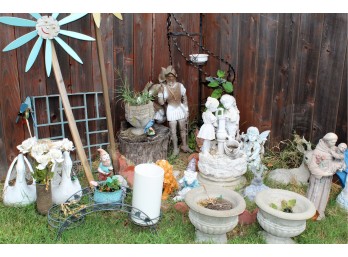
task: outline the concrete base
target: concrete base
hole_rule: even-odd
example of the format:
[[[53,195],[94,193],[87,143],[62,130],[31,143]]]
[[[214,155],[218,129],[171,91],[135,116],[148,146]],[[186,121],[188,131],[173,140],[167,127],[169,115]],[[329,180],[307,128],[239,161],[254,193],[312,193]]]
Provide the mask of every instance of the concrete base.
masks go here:
[[[195,242],[200,243],[211,243],[222,244],[226,244],[227,242],[227,235],[225,234],[220,234],[216,235],[212,234],[207,234],[201,231],[196,229],[195,236],[196,234],[195,241]]]
[[[263,236],[266,241],[267,244],[296,244],[296,242],[290,238],[278,237],[270,234],[265,231],[260,231],[259,233]]]
[[[207,185],[224,187],[232,190],[236,191],[245,187],[247,181],[245,177],[244,176],[225,178],[216,178],[212,176],[206,175],[201,172],[199,172],[197,178],[201,185]]]

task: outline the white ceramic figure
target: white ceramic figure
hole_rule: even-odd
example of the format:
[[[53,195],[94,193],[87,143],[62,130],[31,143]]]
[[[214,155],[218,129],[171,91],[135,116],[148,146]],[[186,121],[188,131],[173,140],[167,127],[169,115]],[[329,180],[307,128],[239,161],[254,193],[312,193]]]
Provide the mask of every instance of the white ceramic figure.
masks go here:
[[[220,107],[216,109],[215,115],[217,124],[216,134],[215,132],[216,141],[208,141],[206,143],[209,147],[202,147],[202,151],[199,155],[199,159],[198,166],[199,170],[198,179],[202,185],[210,185],[226,187],[232,189],[241,188],[245,185],[246,179],[243,175],[247,170],[247,158],[243,150],[241,152],[241,143],[239,138],[230,137],[228,133],[226,124],[231,121],[229,117],[230,115],[226,116],[225,113],[229,111],[224,108]],[[223,98],[233,106],[233,98],[226,96]],[[211,146],[210,148],[211,142],[216,142],[217,147]],[[237,121],[234,125],[237,126],[236,132],[238,129]],[[225,101],[226,107],[231,107],[226,103]],[[209,124],[210,128],[215,128],[210,124]],[[202,118],[205,118],[205,113]],[[207,112],[209,112],[208,108]],[[205,126],[205,124],[201,127]]]
[[[229,140],[235,139],[237,133],[239,129],[239,125],[240,117],[239,113],[240,113],[237,107],[235,98],[232,95],[226,94],[221,97],[220,101],[224,108],[225,108],[224,115],[226,118],[226,124],[225,124],[228,136],[229,136]]]
[[[316,209],[319,213],[317,220],[325,219],[325,211],[331,189],[333,175],[339,170],[345,170],[345,165],[344,160],[335,158],[335,157],[332,153],[337,149],[335,145],[338,138],[336,134],[330,132],[325,135],[319,142],[314,150],[306,154],[305,158],[305,162],[311,174],[309,181],[309,186],[307,190],[307,198],[314,203]]]
[[[215,127],[217,127],[217,119],[214,113],[219,105],[219,101],[217,99],[210,97],[209,96],[205,104],[207,110],[202,114],[202,118],[204,123],[201,127],[197,136],[198,138],[202,138],[204,140],[203,143],[201,150],[203,154],[211,152],[210,151],[211,145],[211,141],[216,139],[215,138]]]
[[[21,152],[13,161],[10,166],[7,175],[4,185],[3,194],[3,201],[4,205],[11,206],[24,206],[32,203],[36,201],[36,192],[35,181],[30,185],[27,184],[26,179],[26,164],[32,174],[33,170],[30,164],[26,158]],[[10,178],[14,171],[14,167],[16,172],[16,180],[13,186],[9,185]]]
[[[183,177],[178,181],[179,185],[181,189],[178,193],[179,194],[172,199],[175,201],[180,201],[184,200],[185,194],[194,188],[199,187],[199,183],[197,179],[198,172],[196,172],[196,162],[195,158],[192,158],[188,165]]]
[[[265,131],[260,134],[258,128],[254,127],[249,127],[247,130],[247,134],[241,136],[244,142],[243,141],[243,146],[242,148],[246,154],[247,155],[248,165],[253,172],[256,172],[260,170],[262,165],[261,160],[262,157],[264,152],[264,145],[270,132],[270,130]]]
[[[165,81],[163,81],[163,93],[158,93],[158,101],[162,106],[167,102],[166,112],[167,120],[168,120],[171,133],[174,150],[173,151],[173,155],[178,155],[179,153],[177,133],[177,125],[179,124],[180,133],[181,141],[182,141],[181,150],[185,152],[192,152],[192,150],[188,147],[187,142],[187,136],[188,130],[187,125],[189,114],[187,98],[186,94],[186,90],[183,84],[176,81],[177,73],[171,65],[166,68],[162,68],[162,72],[165,77]]]
[[[61,166],[61,175],[58,174],[58,168],[55,169],[55,174],[51,184],[52,184],[52,202],[55,204],[61,204],[65,202],[67,200],[73,195],[82,189],[78,179],[76,178],[75,177],[73,181],[71,176],[72,172],[72,164],[73,164],[70,156],[70,152],[66,151],[63,152],[64,160]]]

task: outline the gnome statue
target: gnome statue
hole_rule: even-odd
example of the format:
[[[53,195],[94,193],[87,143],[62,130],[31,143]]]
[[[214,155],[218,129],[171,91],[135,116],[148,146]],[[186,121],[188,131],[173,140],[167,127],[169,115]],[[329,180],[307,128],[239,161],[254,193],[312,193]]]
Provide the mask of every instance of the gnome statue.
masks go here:
[[[100,163],[97,170],[98,171],[98,175],[99,181],[103,181],[107,179],[107,177],[108,177],[112,175],[113,167],[110,158],[110,156],[104,149],[100,148],[96,151],[98,151],[100,155]]]

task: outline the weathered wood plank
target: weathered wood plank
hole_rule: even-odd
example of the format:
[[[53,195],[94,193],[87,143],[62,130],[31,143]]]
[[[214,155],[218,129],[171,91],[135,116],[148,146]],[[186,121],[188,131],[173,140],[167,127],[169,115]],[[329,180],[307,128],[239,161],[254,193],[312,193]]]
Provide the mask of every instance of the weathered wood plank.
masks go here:
[[[134,37],[134,88],[137,92],[142,91],[147,82],[151,81],[152,63],[152,41],[153,37],[152,32],[152,14],[134,14],[134,26],[135,30]]]
[[[198,110],[198,70],[194,66],[190,65],[180,53],[174,45],[172,49],[173,65],[178,75],[177,81],[183,83],[186,89],[187,97],[191,100],[189,101],[190,121],[196,119]],[[175,14],[175,15],[186,31],[190,33],[199,33],[199,14]],[[189,58],[189,54],[196,52],[198,50],[195,46],[191,39],[185,36],[181,36],[177,38],[178,45],[185,57]],[[176,25],[174,20],[172,20],[174,31],[178,32],[182,32],[180,28]]]
[[[279,17],[277,43],[277,47],[275,64],[273,96],[273,100],[270,104],[271,109],[272,107],[271,145],[275,145],[281,140],[286,139],[291,137],[292,117],[293,107],[292,103],[293,95],[293,89],[297,72],[297,45],[300,21],[300,14],[280,14]]]
[[[2,117],[2,138],[4,143],[6,154],[7,164],[9,165],[18,154],[16,146],[20,144],[25,137],[24,128],[22,125],[15,123],[19,107],[21,103],[20,90],[20,82],[18,76],[17,55],[16,51],[0,52],[1,74],[0,72],[1,90],[0,98]],[[13,27],[8,25],[0,24],[1,37],[0,44],[0,49],[2,49],[15,39],[15,31]],[[3,14],[3,16],[11,16],[11,14]]]
[[[0,100],[0,181],[2,181],[5,179],[9,165],[7,163],[6,157],[5,138],[3,132],[3,124],[4,122],[2,118],[2,113],[1,98]],[[1,63],[1,58],[0,61]]]
[[[343,72],[341,87],[339,106],[336,125],[335,132],[338,136],[338,142],[343,142],[347,143],[348,141],[348,136],[347,129],[348,123],[347,119],[348,105],[347,107],[348,102],[347,95],[348,97],[348,92],[347,69],[348,69],[347,64],[348,53],[347,52],[347,47],[345,57]]]
[[[167,36],[167,14],[162,14],[156,13],[158,14],[153,14],[153,45],[152,54],[153,52],[152,61],[152,66],[151,79],[154,83],[158,83],[158,76],[161,70],[161,67],[167,67],[169,64],[169,52]]]
[[[271,129],[271,124],[272,110],[269,105],[273,98],[273,87],[275,63],[277,42],[278,20],[278,14],[261,14],[260,19],[258,33],[257,58],[257,63],[255,91],[255,98],[253,108],[255,121],[260,131],[263,131]]]
[[[309,141],[311,132],[313,111],[315,96],[315,90],[317,83],[321,38],[323,26],[324,14],[301,14],[301,19],[300,32],[298,42],[298,48],[297,61],[298,65],[297,74],[297,81],[294,86],[293,114],[292,112],[293,120],[292,127],[300,136],[304,136]]]
[[[239,27],[240,25],[239,34],[239,45],[240,47],[238,61],[239,67],[238,71],[239,73],[239,77],[238,88],[240,88],[240,94],[238,94],[238,99],[240,104],[238,106],[240,113],[240,130],[245,132],[247,128],[251,126],[259,126],[255,123],[254,116],[253,102],[255,101],[255,96],[254,94],[256,86],[255,76],[256,70],[256,62],[257,32],[258,24],[260,20],[259,14],[240,14]]]
[[[27,96],[31,96],[46,95],[46,76],[44,58],[45,39],[42,45],[39,53],[33,65],[29,71],[25,72],[26,63],[30,52],[36,41],[39,37],[35,37],[34,39],[17,49],[18,59],[18,67],[19,81],[25,83],[20,83],[21,100],[24,101]],[[36,114],[38,122],[43,123],[48,123],[48,118],[46,112],[46,107],[43,101],[38,103],[37,110],[41,110]],[[17,38],[29,32],[33,31],[33,28],[15,27],[15,37]],[[50,132],[48,127],[42,127],[38,129],[40,138],[46,138],[50,136]],[[15,14],[16,17],[33,20],[35,20],[31,15],[27,14]],[[29,119],[31,129],[31,133],[34,135],[32,120]],[[25,127],[25,138],[31,137],[30,136],[28,131]],[[17,108],[19,112],[19,106],[18,106]]]
[[[341,58],[345,55],[347,44],[347,14],[325,14],[321,48],[320,53],[320,61],[318,73],[318,81],[316,89],[315,101],[313,119],[312,135],[311,136],[312,142],[316,142],[328,132],[331,132],[335,130],[339,104],[339,100],[344,64],[344,60]]]

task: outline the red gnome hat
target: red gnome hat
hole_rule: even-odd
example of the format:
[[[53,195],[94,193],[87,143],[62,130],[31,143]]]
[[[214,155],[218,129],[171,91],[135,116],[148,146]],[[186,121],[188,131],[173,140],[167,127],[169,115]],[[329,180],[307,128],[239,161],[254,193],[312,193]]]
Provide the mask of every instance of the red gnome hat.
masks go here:
[[[105,155],[109,156],[109,155],[104,149],[100,148],[96,150],[99,152],[100,156],[100,158]]]

